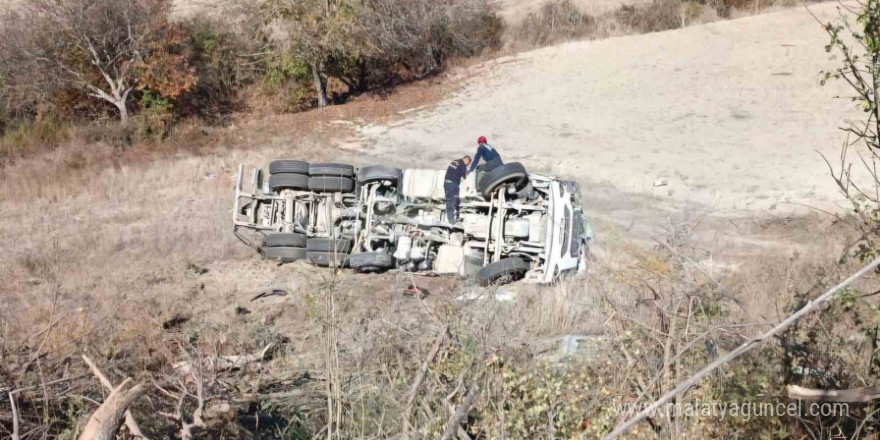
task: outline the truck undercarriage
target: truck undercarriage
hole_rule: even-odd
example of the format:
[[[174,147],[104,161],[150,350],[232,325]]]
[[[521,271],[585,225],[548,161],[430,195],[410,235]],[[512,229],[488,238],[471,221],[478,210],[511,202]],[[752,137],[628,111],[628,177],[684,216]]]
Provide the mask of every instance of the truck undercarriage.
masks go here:
[[[310,163],[293,160],[277,160],[270,163],[268,179],[261,168],[253,171],[253,191],[246,192],[242,185],[244,166],[240,167],[236,182],[232,230],[241,241],[259,250],[264,258],[286,262],[304,259],[318,266],[350,267],[360,272],[402,271],[476,278],[482,284],[502,283],[521,278],[535,282],[549,283],[563,273],[584,268],[592,232],[581,207],[576,183],[527,172],[521,164],[515,162],[469,174],[460,187],[459,222],[448,223],[443,185],[444,171],[428,169],[399,169],[381,165],[356,169],[348,164]]]

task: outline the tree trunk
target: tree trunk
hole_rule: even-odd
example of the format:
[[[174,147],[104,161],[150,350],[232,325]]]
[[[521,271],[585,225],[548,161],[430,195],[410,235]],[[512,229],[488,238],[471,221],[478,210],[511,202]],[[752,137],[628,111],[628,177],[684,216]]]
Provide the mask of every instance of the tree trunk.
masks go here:
[[[128,114],[126,105],[125,101],[117,101],[112,103],[119,109],[120,115],[120,121],[124,122],[128,119]]]
[[[322,63],[319,62],[312,65],[313,77],[318,100],[318,107],[323,107],[328,105],[327,93],[326,88],[326,79],[323,74],[322,69]]]
[[[132,89],[128,88],[122,91],[121,79],[118,83],[115,83],[107,77],[111,87],[111,95],[99,88],[89,84],[86,84],[86,88],[92,92],[88,94],[93,97],[102,99],[114,105],[120,111],[120,120],[124,122],[128,119],[128,114],[126,105],[128,97]]]

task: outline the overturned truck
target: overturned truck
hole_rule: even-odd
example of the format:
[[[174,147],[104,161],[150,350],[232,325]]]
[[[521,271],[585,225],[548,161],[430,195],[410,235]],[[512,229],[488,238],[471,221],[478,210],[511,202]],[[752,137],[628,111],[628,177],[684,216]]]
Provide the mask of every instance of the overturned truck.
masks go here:
[[[234,233],[244,243],[257,249],[264,258],[284,262],[305,260],[317,266],[350,267],[359,272],[379,272],[393,270],[474,278],[484,285],[502,283],[523,278],[527,281],[549,283],[564,273],[584,269],[593,233],[581,207],[577,183],[527,172],[520,163],[508,163],[487,171],[480,170],[469,175],[460,186],[459,221],[454,225],[447,221],[443,186],[445,171],[426,169],[399,169],[383,165],[355,168],[351,165],[334,163],[311,163],[295,160],[276,160],[270,163],[268,176],[262,169],[253,170],[252,191],[245,191],[242,185],[244,166],[240,166],[236,181],[233,217]]]

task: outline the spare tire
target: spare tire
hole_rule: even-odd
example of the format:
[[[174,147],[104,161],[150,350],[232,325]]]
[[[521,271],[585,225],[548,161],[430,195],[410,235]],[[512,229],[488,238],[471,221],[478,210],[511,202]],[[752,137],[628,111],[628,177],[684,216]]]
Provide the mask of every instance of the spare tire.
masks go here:
[[[354,182],[351,178],[347,177],[318,176],[308,178],[308,186],[312,191],[327,192],[341,192],[348,193],[354,191]]]
[[[487,265],[479,270],[477,274],[477,279],[481,285],[486,286],[493,284],[503,284],[521,278],[530,268],[530,264],[523,259],[522,258],[505,258]]]
[[[306,258],[307,257],[307,253],[306,249],[298,247],[263,247],[261,252],[263,259],[280,261],[282,263],[287,263]]]
[[[381,272],[394,266],[394,261],[392,256],[385,252],[365,252],[356,254],[350,256],[350,266],[361,273],[370,273]]]
[[[311,264],[323,267],[346,267],[348,264],[349,255],[344,253],[343,253],[309,251],[308,252],[308,259]]]
[[[354,167],[348,164],[332,163],[314,163],[309,165],[309,175],[314,176],[326,176],[349,177],[354,177]]]
[[[487,200],[491,199],[493,193],[500,187],[507,184],[513,183],[518,190],[522,189],[529,182],[527,173],[523,165],[517,162],[512,162],[497,167],[489,171],[483,173],[477,185],[477,189],[483,196]]]
[[[308,176],[302,174],[288,173],[281,173],[279,174],[271,174],[269,178],[269,187],[273,190],[289,189],[302,190],[309,190],[310,186],[310,181]]]
[[[306,234],[296,233],[273,233],[265,235],[263,246],[266,247],[289,247],[306,248],[307,238]]]
[[[270,162],[269,169],[270,174],[289,173],[303,174],[308,175],[310,167],[308,162],[306,162],[297,160],[281,159]]]
[[[325,252],[333,252],[346,254],[350,253],[352,246],[352,240],[346,238],[342,239],[316,238],[311,238],[307,240],[307,246],[308,251]]]
[[[402,178],[402,173],[400,169],[382,165],[377,165],[375,166],[364,167],[359,169],[357,179],[359,184],[363,185],[367,183],[386,180],[394,182],[395,186]]]

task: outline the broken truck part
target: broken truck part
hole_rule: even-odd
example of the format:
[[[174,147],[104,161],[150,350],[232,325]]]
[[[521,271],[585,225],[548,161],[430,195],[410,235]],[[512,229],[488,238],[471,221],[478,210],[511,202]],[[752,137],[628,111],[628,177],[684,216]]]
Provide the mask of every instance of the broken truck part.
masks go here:
[[[270,163],[268,176],[262,169],[253,170],[251,191],[243,189],[244,165],[240,166],[236,181],[232,231],[242,242],[257,249],[264,258],[284,262],[306,260],[318,266],[349,267],[364,273],[393,270],[476,278],[482,285],[497,284],[523,278],[528,281],[546,283],[553,281],[562,273],[585,269],[592,231],[581,207],[577,183],[528,172],[519,162],[508,163],[488,171],[473,172],[463,181],[460,190],[459,223],[449,224],[445,214],[444,171],[428,169],[399,169],[382,165],[354,168],[351,164],[311,163],[295,160],[277,160]]]

